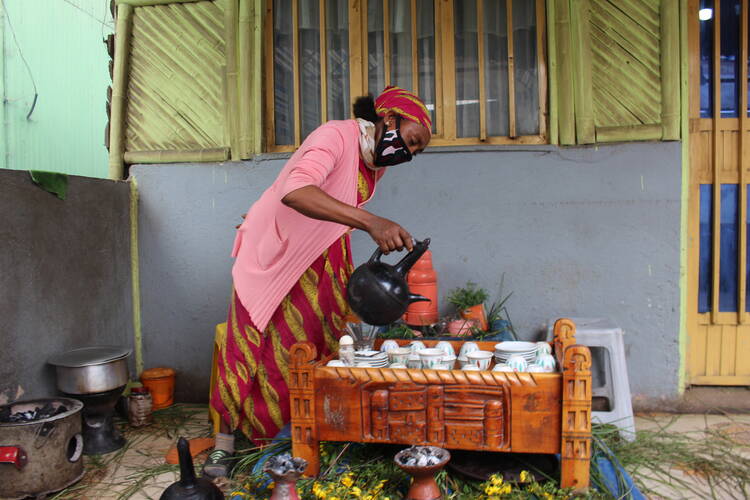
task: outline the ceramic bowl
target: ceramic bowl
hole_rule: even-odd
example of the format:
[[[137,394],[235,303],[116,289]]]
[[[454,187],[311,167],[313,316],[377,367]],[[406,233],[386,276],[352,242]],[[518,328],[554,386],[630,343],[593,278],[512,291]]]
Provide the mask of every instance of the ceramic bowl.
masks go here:
[[[544,354],[546,355],[541,355],[537,358],[536,365],[541,367],[547,372],[554,372],[556,368],[556,361],[554,357],[550,354]]]
[[[396,347],[388,352],[389,362],[393,364],[393,363],[406,364],[411,353],[411,348],[407,347]]]
[[[461,369],[464,371],[480,371],[480,369],[477,365],[471,364],[467,364]]]
[[[420,369],[422,365],[421,364],[421,360],[418,354],[413,353],[408,356],[407,363],[407,367],[411,369]]]
[[[343,367],[347,366],[344,361],[339,360],[337,359],[333,359],[335,360],[330,360],[326,365],[326,366],[333,367]]]
[[[493,357],[493,353],[488,351],[483,351],[479,350],[468,353],[466,356],[469,363],[476,365],[482,370],[487,370],[489,367]]]
[[[536,364],[528,365],[527,372],[534,373],[544,373],[546,372],[545,368]]]
[[[455,358],[456,354],[455,351],[453,347],[449,342],[445,341],[439,341],[434,347],[443,350],[446,356],[454,356]]]
[[[527,370],[528,364],[526,360],[523,356],[519,355],[511,355],[508,359],[506,364],[514,371],[519,372],[523,372]]]
[[[383,342],[380,347],[380,351],[384,352],[388,352],[393,349],[399,348],[398,344],[395,340],[389,339],[384,341]]]
[[[418,351],[420,358],[421,364],[423,369],[435,369],[439,366],[444,355],[444,353],[441,349],[431,348],[426,348]]]
[[[478,351],[479,347],[477,343],[471,341],[465,342],[464,342],[460,349],[458,357],[466,357],[467,354],[471,352]]]
[[[537,346],[536,350],[537,356],[540,356],[546,354],[551,354],[552,352],[552,348],[550,344],[542,341],[543,342],[537,342],[536,345]]]
[[[394,369],[406,369],[407,367],[405,364],[401,363],[393,363],[389,365],[389,368]]]
[[[499,363],[501,364],[497,364],[494,366],[492,371],[499,372],[515,372],[512,368],[505,364]]]
[[[409,346],[414,354],[417,354],[419,350],[424,349],[425,349],[425,345],[423,342],[419,341],[412,341]]]
[[[461,368],[470,364],[468,359],[464,356],[459,356],[457,359]]]

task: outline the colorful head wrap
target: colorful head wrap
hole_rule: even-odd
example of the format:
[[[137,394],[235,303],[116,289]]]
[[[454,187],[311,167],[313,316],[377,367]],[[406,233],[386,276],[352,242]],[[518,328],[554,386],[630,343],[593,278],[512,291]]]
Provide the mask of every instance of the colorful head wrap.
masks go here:
[[[387,112],[392,112],[406,119],[422,125],[431,131],[432,124],[429,112],[422,101],[418,96],[411,92],[395,86],[388,86],[384,90],[375,100],[376,113],[380,116],[384,116]]]

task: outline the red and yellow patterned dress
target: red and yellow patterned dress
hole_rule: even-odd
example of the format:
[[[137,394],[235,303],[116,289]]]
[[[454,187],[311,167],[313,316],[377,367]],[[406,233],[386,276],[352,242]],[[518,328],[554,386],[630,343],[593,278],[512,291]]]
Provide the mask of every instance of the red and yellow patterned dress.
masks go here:
[[[217,386],[210,403],[232,430],[239,429],[250,439],[260,444],[263,440],[274,436],[290,419],[288,380],[289,349],[296,342],[308,341],[315,343],[319,355],[326,355],[335,349],[344,329],[344,318],[350,310],[346,301],[346,286],[353,270],[349,232],[329,247],[303,274],[277,308],[264,332],[259,332],[233,290],[228,317],[226,342],[219,349]],[[374,190],[376,178],[360,159],[358,179],[358,205],[368,201]]]

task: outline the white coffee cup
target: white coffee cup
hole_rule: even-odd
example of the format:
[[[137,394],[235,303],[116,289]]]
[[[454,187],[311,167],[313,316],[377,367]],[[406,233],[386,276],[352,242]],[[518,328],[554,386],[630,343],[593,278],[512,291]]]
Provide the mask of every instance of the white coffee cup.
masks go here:
[[[445,353],[440,349],[432,348],[426,348],[418,351],[420,358],[421,364],[423,369],[437,369],[440,365],[442,359]]]
[[[344,361],[338,360],[339,359],[334,359],[329,361],[326,365],[326,366],[333,367],[343,367],[347,366]]]
[[[528,364],[526,360],[523,356],[516,354],[509,356],[506,364],[514,371],[519,372],[524,372],[528,369]]]
[[[411,349],[408,347],[397,347],[388,351],[389,362],[392,364],[397,363],[402,364],[406,365],[406,364],[411,353]]]
[[[494,355],[491,351],[472,351],[466,355],[468,361],[472,364],[476,365],[482,370],[487,370],[489,367],[491,362]]]
[[[538,357],[535,364],[543,368],[547,372],[554,372],[556,368],[556,361],[554,357],[550,354],[546,354]]]
[[[411,369],[419,369],[422,367],[421,362],[421,360],[418,354],[413,353],[408,356],[407,361],[407,367]]]
[[[550,354],[552,353],[552,349],[550,344],[546,342],[541,341],[536,343],[537,348],[536,349],[536,353],[537,357],[542,355],[545,354]]]
[[[445,341],[439,341],[434,347],[443,350],[446,356],[456,356],[455,351],[453,347],[449,342]]]
[[[383,352],[388,352],[393,349],[399,348],[398,344],[395,340],[389,339],[388,340],[384,340],[380,347],[380,351]]]
[[[425,345],[423,342],[416,340],[418,341],[412,341],[409,346],[414,354],[418,354],[418,350],[425,349]]]
[[[468,342],[464,342],[460,349],[458,357],[465,357],[470,352],[478,351],[479,347],[477,343],[470,341],[466,341]]]

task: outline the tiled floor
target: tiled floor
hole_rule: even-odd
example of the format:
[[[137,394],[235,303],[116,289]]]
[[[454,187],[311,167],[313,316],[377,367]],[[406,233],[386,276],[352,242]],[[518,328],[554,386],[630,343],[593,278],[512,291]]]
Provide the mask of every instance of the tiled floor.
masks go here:
[[[684,415],[664,414],[636,416],[636,427],[638,431],[647,430],[681,434],[685,438],[698,441],[715,432],[721,432],[739,445],[732,450],[727,449],[725,453],[735,453],[747,460],[750,469],[750,414],[705,415],[691,414]],[[732,499],[750,499],[750,490],[741,491],[737,489],[716,487],[712,490],[704,477],[689,467],[673,467],[670,469],[672,477],[667,485],[656,481],[647,481],[648,487],[660,493],[650,497],[656,499],[674,500],[683,499],[715,499],[719,500]]]
[[[125,449],[96,460],[86,457],[88,472],[82,481],[53,498],[82,500],[97,499],[158,499],[164,489],[177,479],[176,466],[165,466],[164,457],[179,435],[188,438],[206,436],[210,433],[205,407],[185,406],[174,409],[172,414],[162,415],[151,427],[126,431],[129,442]],[[662,414],[637,417],[636,422],[637,430],[660,429],[698,437],[708,430],[720,430],[731,433],[734,440],[747,445],[739,451],[745,458],[750,458],[750,415],[680,415]],[[686,481],[690,486],[673,488],[655,481],[649,483],[650,487],[661,493],[651,498],[676,499],[712,499],[710,489],[701,476],[676,467],[673,472],[675,478]],[[747,498],[749,492],[732,491],[719,494],[716,499]],[[200,454],[196,463],[200,463],[203,458]]]

